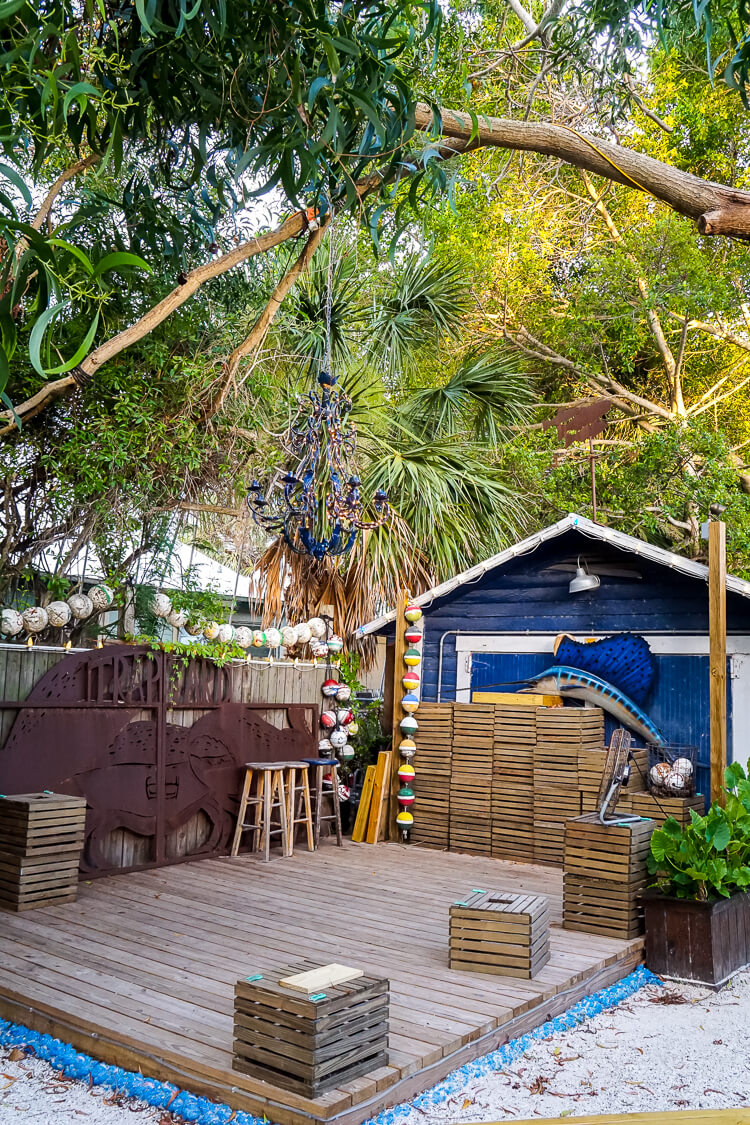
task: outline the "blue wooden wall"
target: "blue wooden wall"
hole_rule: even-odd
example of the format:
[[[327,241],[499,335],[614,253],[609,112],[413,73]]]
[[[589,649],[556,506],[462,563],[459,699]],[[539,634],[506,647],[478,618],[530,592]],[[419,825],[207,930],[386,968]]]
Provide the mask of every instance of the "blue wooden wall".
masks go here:
[[[434,701],[437,697],[440,642],[443,637],[442,700],[456,699],[456,633],[570,633],[581,636],[627,630],[636,633],[708,635],[708,585],[609,544],[592,540],[573,528],[529,553],[489,572],[479,581],[459,587],[424,610],[426,634],[421,672],[423,700]],[[660,657],[656,693],[645,707],[670,741],[679,741],[678,729],[684,729],[684,739],[698,746],[702,766],[708,762],[707,701],[708,679],[707,656],[682,658]],[[472,679],[474,687],[534,674],[547,659],[530,653],[501,656],[476,655],[474,659]],[[630,570],[630,575],[602,577],[599,589],[571,596],[568,591],[571,572],[549,570],[557,563],[575,563],[578,554],[589,564],[607,563]],[[750,636],[750,600],[729,593],[727,601],[728,633]],[[392,638],[395,630],[392,624],[385,633]]]
[[[608,544],[594,541],[573,529],[541,545],[537,550],[489,572],[477,582],[459,587],[424,610],[426,636],[421,671],[423,700],[436,700],[440,639],[445,633],[443,648],[442,699],[455,698],[456,672],[455,633],[568,632],[579,635],[627,630],[637,633],[708,634],[708,599],[706,582],[683,575]],[[574,561],[578,554],[592,564],[607,562],[634,570],[642,577],[603,577],[599,588],[591,592],[568,595],[571,572],[547,572],[556,563]],[[728,633],[750,636],[750,600],[729,593],[727,605]],[[391,638],[395,632],[392,624],[385,633]]]

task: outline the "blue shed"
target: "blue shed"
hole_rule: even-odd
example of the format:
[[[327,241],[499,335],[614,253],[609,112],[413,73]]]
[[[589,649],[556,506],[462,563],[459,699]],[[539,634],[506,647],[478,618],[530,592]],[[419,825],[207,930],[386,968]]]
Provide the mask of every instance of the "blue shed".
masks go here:
[[[517,682],[539,673],[552,664],[554,639],[563,631],[585,641],[627,631],[645,637],[654,655],[657,669],[656,680],[644,709],[671,743],[698,746],[699,788],[708,792],[709,740],[709,657],[707,567],[572,513],[565,518],[414,599],[423,610],[425,631],[420,691],[423,701],[470,701],[475,691],[518,691]],[[730,758],[745,762],[750,754],[750,582],[729,576],[727,583],[728,738]],[[568,589],[579,561],[601,580],[598,588],[572,594]],[[381,634],[393,640],[395,612],[391,612],[362,627],[359,634]]]

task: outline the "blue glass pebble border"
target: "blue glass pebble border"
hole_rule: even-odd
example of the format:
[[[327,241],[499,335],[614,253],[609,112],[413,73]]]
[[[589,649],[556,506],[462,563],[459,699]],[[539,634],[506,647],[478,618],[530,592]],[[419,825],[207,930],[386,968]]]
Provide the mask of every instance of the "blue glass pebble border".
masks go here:
[[[22,1025],[0,1019],[0,1044],[6,1047],[30,1046],[38,1057],[72,1078],[108,1088],[120,1094],[137,1098],[156,1108],[164,1109],[187,1122],[206,1125],[264,1125],[268,1120],[222,1105],[180,1089],[172,1084],[145,1077],[141,1074],[97,1061],[68,1044],[49,1035],[35,1032]],[[660,980],[643,966],[613,985],[587,997],[551,1021],[452,1072],[443,1080],[409,1102],[384,1111],[365,1125],[392,1125],[413,1106],[422,1109],[438,1105],[454,1094],[463,1090],[468,1082],[508,1066],[536,1042],[573,1028],[588,1019],[621,1003],[646,985],[661,984]]]

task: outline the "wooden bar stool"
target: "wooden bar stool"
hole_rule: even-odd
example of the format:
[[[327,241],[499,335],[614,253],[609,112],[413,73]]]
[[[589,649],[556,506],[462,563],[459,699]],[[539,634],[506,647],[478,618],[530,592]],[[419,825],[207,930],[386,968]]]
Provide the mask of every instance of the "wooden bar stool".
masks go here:
[[[270,839],[272,835],[281,835],[282,856],[290,856],[285,773],[292,767],[299,767],[300,762],[260,762],[245,764],[245,776],[231,853],[232,857],[237,855],[243,830],[254,832],[252,851],[263,851],[265,861],[270,861]],[[279,828],[272,827],[272,814],[277,808],[279,816]],[[248,806],[253,808],[253,821],[245,822]]]
[[[305,824],[308,850],[312,852],[315,848],[309,778],[309,763],[305,760],[289,764],[287,789],[288,799],[287,815],[288,831],[288,855],[293,855],[294,847],[295,829],[298,824]]]
[[[304,760],[315,769],[313,813],[313,831],[315,848],[319,847],[321,822],[334,821],[336,837],[338,846],[343,846],[338,786],[338,759],[312,758]],[[331,793],[323,790],[323,778],[327,772],[331,773],[332,782]],[[329,795],[331,799],[331,813],[323,815],[323,799]]]

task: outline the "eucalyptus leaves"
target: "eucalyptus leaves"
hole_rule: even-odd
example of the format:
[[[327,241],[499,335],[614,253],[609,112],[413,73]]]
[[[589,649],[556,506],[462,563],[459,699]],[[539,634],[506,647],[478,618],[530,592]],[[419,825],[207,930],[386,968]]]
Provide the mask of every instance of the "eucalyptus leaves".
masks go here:
[[[750,780],[746,771],[739,763],[732,763],[725,772],[726,807],[714,803],[704,817],[691,810],[691,822],[683,827],[673,818],[667,819],[664,825],[652,833],[649,872],[657,876],[655,887],[663,893],[679,898],[703,901],[719,896],[728,897],[750,887]]]

